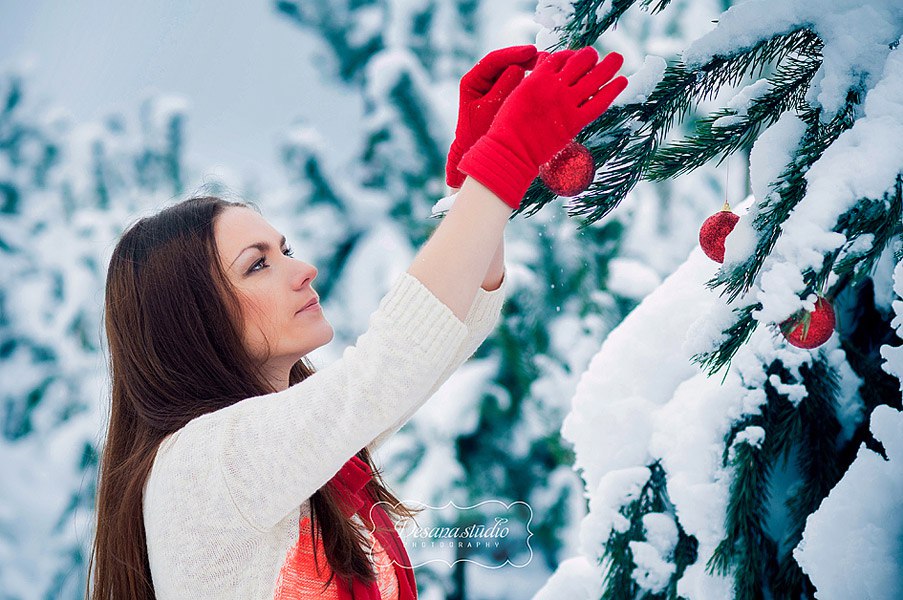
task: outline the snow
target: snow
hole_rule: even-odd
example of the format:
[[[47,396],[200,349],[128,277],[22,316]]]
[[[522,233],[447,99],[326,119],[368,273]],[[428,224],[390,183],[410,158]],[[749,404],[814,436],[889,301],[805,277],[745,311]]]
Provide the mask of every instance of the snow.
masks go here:
[[[712,128],[719,128],[730,127],[743,122],[745,120],[743,115],[726,115],[715,119],[712,123]]]
[[[607,338],[579,382],[573,402],[573,411],[567,415],[562,427],[562,435],[574,444],[577,455],[575,465],[581,469],[588,489],[595,489],[605,473],[628,467],[645,467],[651,457],[646,447],[651,433],[648,414],[669,400],[676,384],[691,376],[699,370],[689,363],[681,348],[686,331],[695,320],[694,314],[704,313],[715,295],[703,286],[687,285],[687,278],[703,281],[712,272],[711,262],[699,251],[694,251],[690,260],[665,280],[657,290],[645,298]],[[643,366],[641,372],[654,368],[656,377],[638,377],[636,371],[616,368],[617,363]],[[654,336],[658,343],[643,343]],[[673,311],[673,306],[681,306],[681,311]]]
[[[788,346],[766,328],[759,328],[734,359],[724,378],[710,377],[689,362],[697,341],[695,330],[722,302],[704,283],[717,266],[696,248],[684,263],[653,292],[608,336],[579,382],[571,413],[566,416],[561,434],[575,445],[576,463],[590,491],[590,512],[581,525],[582,552],[589,558],[596,558],[612,530],[618,531],[627,525],[618,510],[648,478],[646,465],[658,458],[667,473],[669,494],[683,528],[699,541],[700,560],[689,566],[679,584],[679,593],[692,598],[730,598],[731,579],[706,573],[704,564],[724,535],[723,522],[731,474],[721,463],[724,439],[734,422],[746,415],[757,414],[766,399],[762,387],[767,377],[763,365],[770,357],[779,358],[799,382],[799,366],[811,360],[811,353]],[[823,346],[829,361],[840,369],[842,390],[854,390],[861,383],[846,364],[834,337]],[[646,546],[637,546],[643,554],[642,580],[654,588],[668,567],[651,559]],[[848,436],[860,416],[861,403],[856,395],[843,401],[840,416]],[[735,443],[761,444],[764,430],[751,426],[738,435]],[[770,380],[794,402],[800,399],[800,385]],[[654,369],[655,377],[638,375]]]
[[[595,600],[602,596],[601,574],[599,569],[583,556],[575,556],[562,561],[558,566],[555,572],[537,592],[531,600],[559,600],[565,598],[572,600]]]
[[[738,356],[724,383],[708,377],[689,361],[689,349],[684,344],[699,314],[706,315],[717,296],[703,285],[715,267],[698,249],[609,335],[579,382],[573,410],[566,418],[561,433],[574,444],[577,467],[581,469],[590,497],[590,512],[582,524],[583,553],[592,558],[599,552],[612,529],[619,530],[626,525],[617,511],[648,477],[647,464],[659,457],[668,474],[668,490],[684,529],[699,540],[702,559],[688,569],[680,584],[680,592],[691,597],[726,597],[730,581],[704,572],[704,560],[723,537],[723,523],[712,515],[724,514],[730,474],[720,466],[724,436],[734,421],[745,414],[755,414],[764,398],[754,378],[764,376],[757,351],[774,350],[772,337],[764,329],[754,336],[747,353]],[[655,377],[637,376],[654,367]],[[756,441],[755,429],[745,434],[750,442]]]
[[[380,7],[374,6],[362,7],[355,13],[356,18],[351,22],[351,27],[348,33],[348,41],[352,46],[359,47],[363,46],[372,39],[379,37],[381,30],[384,26],[384,12]]]
[[[550,30],[562,27],[574,16],[574,0],[540,0],[537,5],[534,15],[535,21],[543,27]]]
[[[816,596],[819,600],[845,600],[849,598],[868,598],[872,600],[899,600],[903,578],[903,514],[900,510],[900,499],[903,495],[903,413],[887,406],[879,406],[872,413],[870,428],[887,453],[888,460],[862,446],[849,470],[821,504],[816,512],[809,516],[803,538],[793,552],[793,556],[818,589]],[[867,502],[863,502],[863,494],[867,490]]]
[[[621,106],[632,103],[640,103],[644,102],[663,78],[667,64],[664,58],[658,56],[650,55],[645,57],[643,64],[637,72],[627,75],[628,85],[612,102],[612,106]]]
[[[298,123],[286,129],[282,136],[282,145],[316,154],[322,153],[327,147],[326,142],[321,133],[314,127],[306,123]]]
[[[670,559],[676,545],[678,537],[678,531],[675,523],[669,515],[661,513],[650,513],[643,516],[644,533],[647,541],[631,541],[629,545],[636,567],[632,573],[632,577],[640,588],[651,593],[662,593],[676,569],[676,565]]]
[[[647,467],[631,467],[611,471],[602,477],[594,492],[590,497],[590,511],[581,524],[580,537],[581,549],[584,554],[598,560],[603,556],[602,552],[611,531],[624,533],[629,528],[629,520],[619,512],[619,508],[638,497],[643,486],[651,476]]]
[[[745,444],[754,448],[760,448],[765,438],[765,432],[764,428],[756,426],[749,426],[738,433],[735,437],[729,453],[729,460],[733,460],[735,452],[735,447],[741,444]]]
[[[632,541],[629,545],[636,567],[632,573],[632,578],[636,581],[640,588],[651,593],[658,593],[662,592],[676,569],[674,564],[664,559],[656,548],[646,542]]]
[[[724,269],[729,270],[736,264],[744,261],[754,252],[758,235],[752,224],[762,205],[754,203],[754,199],[762,200],[768,197],[770,186],[790,162],[798,141],[805,131],[805,123],[790,112],[785,112],[773,125],[760,134],[751,151],[749,168],[752,197],[745,200],[744,204],[747,208],[725,241]],[[740,215],[740,207],[734,207],[734,212]]]
[[[891,186],[903,160],[903,150],[898,142],[903,132],[903,105],[899,93],[903,86],[903,50],[899,47],[887,56],[880,82],[866,95],[863,114],[850,129],[842,133],[839,137],[805,175],[809,187],[805,198],[794,212],[794,217],[803,220],[812,219],[815,225],[833,226],[832,218],[860,198],[880,198]],[[810,208],[817,200],[822,207],[820,211]]]
[[[431,216],[435,217],[443,214],[450,209],[457,197],[457,192],[453,193],[443,197],[436,201],[431,210]]]
[[[760,98],[768,92],[772,86],[770,82],[764,78],[744,87],[731,99],[725,105],[726,108],[734,111],[739,115],[746,115],[752,103]]]
[[[893,289],[897,297],[892,303],[894,317],[891,324],[899,338],[903,339],[903,260],[896,265],[893,274]],[[884,360],[881,368],[888,373],[898,378],[901,382],[900,390],[903,390],[903,345],[899,346],[884,345],[880,349],[881,356]]]
[[[699,541],[700,558],[679,581],[678,592],[688,598],[729,598],[732,579],[705,573],[705,562],[722,537],[731,471],[721,466],[725,436],[737,420],[761,411],[766,381],[796,405],[805,397],[798,371],[815,353],[787,346],[773,329],[761,325],[722,376],[708,377],[689,358],[720,343],[734,308],[704,285],[720,268],[694,247],[699,222],[720,207],[722,192],[715,169],[702,169],[665,184],[640,183],[609,219],[627,227],[619,253],[610,263],[606,288],[590,294],[599,311],[579,314],[572,303],[548,308],[549,354],[534,357],[539,374],[531,383],[508,447],[518,455],[563,420],[562,434],[576,449],[575,471],[563,466],[551,471],[534,498],[539,511],[571,486],[587,493],[588,515],[578,493],[569,499],[569,543],[565,558],[535,598],[598,598],[601,594],[600,556],[611,531],[623,531],[627,523],[620,511],[648,481],[651,461],[661,461],[674,511],[643,516],[645,540],[632,542],[637,584],[651,592],[662,590],[672,573],[678,522]],[[903,32],[903,6],[896,0],[744,1],[712,22],[720,1],[672,2],[659,18],[633,10],[597,46],[624,54],[629,84],[614,106],[645,101],[662,79],[668,59],[685,47],[685,32],[698,39],[683,54],[692,66],[810,23],[825,42],[824,61],[807,98],[830,118],[852,87],[866,94],[855,123],[805,175],[809,191],[784,225],[778,244],[747,299],[763,302],[755,316],[763,325],[777,322],[802,306],[811,308],[814,298],[798,299],[804,270],[818,264],[823,253],[841,249],[848,256],[870,251],[873,235],[851,240],[830,232],[838,216],[863,197],[881,199],[903,165],[903,50],[893,47]],[[296,153],[287,168],[357,150],[352,128],[386,129],[393,145],[384,151],[404,167],[419,165],[418,147],[397,128],[404,119],[390,95],[406,76],[430,110],[428,135],[440,146],[454,126],[458,57],[479,46],[482,52],[535,37],[540,48],[558,39],[553,31],[573,13],[573,0],[541,0],[532,21],[509,3],[480,3],[473,38],[461,41],[452,3],[437,5],[439,56],[432,71],[408,45],[411,23],[427,1],[392,2],[387,8],[359,7],[345,25],[352,46],[385,32],[386,50],[368,62],[360,95],[343,86],[321,86],[308,49],[302,54],[285,45],[269,49],[300,68],[243,69],[234,53],[215,57],[229,66],[228,77],[198,78],[210,88],[208,99],[186,92],[186,85],[166,85],[177,93],[146,99],[142,139],[116,134],[115,121],[83,123],[59,107],[41,114],[42,125],[64,140],[68,158],[59,171],[79,203],[92,196],[94,149],[101,146],[121,159],[166,146],[168,125],[193,111],[202,131],[267,142],[267,132],[228,102],[238,90],[259,89],[253,113],[281,115],[280,144]],[[35,342],[52,344],[69,371],[45,390],[49,401],[31,416],[38,434],[19,444],[0,444],[0,461],[7,465],[1,487],[12,495],[0,505],[0,524],[21,522],[0,547],[6,591],[26,597],[30,582],[44,580],[54,564],[36,561],[72,490],[80,490],[73,452],[98,435],[98,415],[86,412],[58,427],[71,401],[102,389],[97,378],[88,375],[76,386],[64,380],[77,372],[100,373],[67,330],[84,306],[98,306],[96,273],[78,261],[86,256],[108,259],[110,241],[127,217],[153,212],[168,193],[142,194],[141,207],[117,207],[109,214],[79,209],[71,220],[34,233],[35,274],[24,261],[9,272],[8,315]],[[892,597],[903,561],[900,507],[903,424],[899,413],[881,406],[872,414],[871,429],[887,450],[889,462],[863,447],[849,472],[811,518],[794,555],[819,588],[818,598]],[[329,205],[297,205],[310,189],[303,176],[291,186],[267,191],[266,202],[282,211],[270,214],[302,256],[318,257],[359,233],[325,313],[340,326],[338,344],[366,327],[366,318],[391,280],[414,256],[409,239],[387,216],[392,197],[359,184],[359,173],[334,169],[329,183],[349,202],[339,210]],[[397,459],[400,497],[444,502],[462,496],[466,475],[456,454],[455,439],[476,429],[483,394],[509,408],[512,397],[493,381],[501,367],[497,356],[469,362],[425,404],[385,451]],[[794,157],[806,125],[788,112],[756,139],[749,168],[753,194],[733,208],[741,219],[727,240],[725,269],[748,258],[757,242],[752,222],[776,196],[771,187]],[[573,230],[541,220],[555,208],[549,208],[516,233],[538,233],[539,241],[513,235],[507,253],[512,288],[527,296],[546,283],[536,267],[543,242],[554,239],[570,267],[586,258]],[[843,429],[840,441],[849,440],[865,414],[857,378],[835,334],[819,351],[841,375],[838,414]],[[894,264],[894,244],[884,252],[873,275],[878,309],[893,313],[895,330],[903,336],[903,264]],[[48,375],[19,348],[4,362],[4,373],[16,373],[5,391],[22,395]],[[736,122],[769,87],[760,79],[736,91],[720,105],[737,112],[716,122],[717,127]],[[223,140],[209,174],[235,189],[242,184],[235,163],[246,163],[257,146],[242,147],[242,160],[228,160]],[[48,192],[30,191],[29,199],[35,220],[51,223],[62,208]],[[54,541],[55,549],[86,537],[88,511],[80,509]],[[486,573],[470,574],[473,589],[521,598],[508,573],[489,587]],[[283,102],[261,102],[274,89],[230,76],[245,73],[269,74],[282,90]],[[903,347],[882,346],[883,370],[903,380]],[[60,87],[109,93],[117,69],[108,61],[107,76]],[[640,304],[609,334],[617,303],[614,294]],[[26,186],[24,172],[0,154],[0,175]],[[747,426],[733,442],[759,446],[764,440],[764,429]],[[140,77],[168,70],[158,61],[135,70],[125,50],[119,60]],[[762,365],[779,359],[791,373],[788,383],[766,373]],[[287,126],[290,103],[309,116],[320,111],[316,127],[301,119]],[[23,146],[23,161],[38,162],[42,145],[32,141]],[[454,203],[454,193],[434,203],[432,216],[438,216]],[[634,39],[638,21],[652,39],[645,47]],[[516,577],[537,585],[544,566]],[[768,531],[784,531],[785,514],[773,516]],[[56,284],[66,288],[66,303],[51,301]],[[742,197],[744,181],[738,176],[729,198]],[[226,79],[229,94],[209,83]],[[90,409],[97,410],[103,398],[88,398]],[[223,47],[203,38],[196,47]],[[56,46],[75,48],[68,36]],[[85,77],[89,70],[60,68]],[[130,31],[125,26],[109,31],[119,36]]]
[[[664,513],[650,513],[643,516],[643,522],[646,541],[663,556],[667,555],[673,552],[678,540],[678,529],[672,517]]]
[[[762,309],[753,311],[752,316],[760,322],[767,323],[780,322],[802,308],[810,311],[814,310],[815,296],[804,299],[800,299],[798,295],[805,287],[803,276],[795,264],[787,262],[776,262],[762,269],[760,278],[759,289],[754,297],[762,303]]]
[[[803,26],[809,25],[824,42],[823,55],[825,59],[816,75],[806,100],[824,109],[823,121],[830,120],[842,107],[848,90],[863,84],[869,88],[874,84],[892,44],[901,36],[900,25],[903,21],[903,5],[896,0],[876,0],[863,5],[859,0],[820,0],[788,2],[784,0],[751,0],[733,5],[720,17],[714,30],[694,41],[683,53],[684,62],[691,68],[700,66],[715,56],[730,56],[738,51],[750,48],[760,41],[793,31]]]
[[[610,292],[629,298],[640,300],[647,295],[661,283],[661,279],[655,271],[643,263],[635,259],[616,257],[609,262],[609,275],[606,286]]]
[[[760,98],[769,91],[772,86],[768,80],[764,78],[744,87],[725,103],[724,107],[732,112],[733,114],[723,116],[715,120],[712,125],[713,128],[721,127],[725,127],[744,122],[748,116],[748,111],[754,101]]]
[[[783,383],[778,375],[772,374],[767,378],[777,393],[784,395],[795,407],[807,396],[806,387],[801,383]]]

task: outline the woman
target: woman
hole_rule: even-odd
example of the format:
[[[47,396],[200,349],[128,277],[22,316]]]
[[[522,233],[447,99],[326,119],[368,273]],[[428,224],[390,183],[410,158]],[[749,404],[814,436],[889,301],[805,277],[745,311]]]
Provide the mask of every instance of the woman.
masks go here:
[[[112,255],[107,276],[105,315],[112,380],[112,408],[99,476],[96,537],[92,555],[94,599],[194,598],[417,598],[413,570],[393,523],[414,514],[387,489],[371,461],[371,451],[403,424],[483,341],[498,319],[504,297],[503,230],[540,167],[605,110],[627,83],[624,77],[612,78],[623,60],[614,52],[600,62],[593,48],[539,54],[532,45],[490,52],[462,80],[459,122],[449,156],[447,183],[460,190],[451,209],[372,313],[367,331],[333,364],[315,373],[304,356],[332,339],[333,331],[319,306],[313,285],[318,269],[294,257],[279,232],[249,206],[212,197],[191,198],[135,223],[123,234]]]

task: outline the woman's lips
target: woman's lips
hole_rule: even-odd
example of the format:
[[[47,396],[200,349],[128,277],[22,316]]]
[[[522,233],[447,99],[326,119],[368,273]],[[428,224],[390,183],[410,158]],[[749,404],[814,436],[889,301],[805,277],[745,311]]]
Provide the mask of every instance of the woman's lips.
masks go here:
[[[313,311],[318,310],[320,309],[320,305],[318,299],[317,299],[313,301],[313,303],[302,309],[297,312],[299,313]]]

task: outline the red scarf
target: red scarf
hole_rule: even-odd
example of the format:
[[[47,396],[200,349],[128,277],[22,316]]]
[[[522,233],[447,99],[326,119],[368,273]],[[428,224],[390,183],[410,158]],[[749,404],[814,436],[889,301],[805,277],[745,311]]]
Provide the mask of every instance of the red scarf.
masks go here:
[[[327,484],[331,486],[341,500],[343,514],[349,518],[357,512],[366,524],[369,516],[378,527],[374,534],[392,561],[399,588],[399,600],[417,600],[417,590],[413,571],[409,557],[393,522],[381,505],[376,505],[372,496],[364,487],[372,478],[372,472],[366,462],[354,454]],[[376,580],[369,586],[355,578],[353,582],[354,600],[380,600],[381,596]],[[345,600],[352,600],[351,591],[340,578],[336,578],[340,599]]]

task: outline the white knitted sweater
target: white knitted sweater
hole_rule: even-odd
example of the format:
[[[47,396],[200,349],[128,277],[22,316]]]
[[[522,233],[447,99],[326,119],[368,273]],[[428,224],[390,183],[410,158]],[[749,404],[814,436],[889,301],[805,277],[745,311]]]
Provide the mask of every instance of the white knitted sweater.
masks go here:
[[[413,275],[403,272],[369,318],[368,328],[338,360],[284,391],[246,399],[195,419],[162,441],[145,487],[143,511],[153,583],[157,599],[273,599],[280,568],[298,537],[298,521],[309,513],[309,497],[329,480],[350,457],[366,445],[372,451],[397,430],[477,348],[497,324],[507,287],[505,276],[499,289],[491,291],[480,289],[464,323]]]

